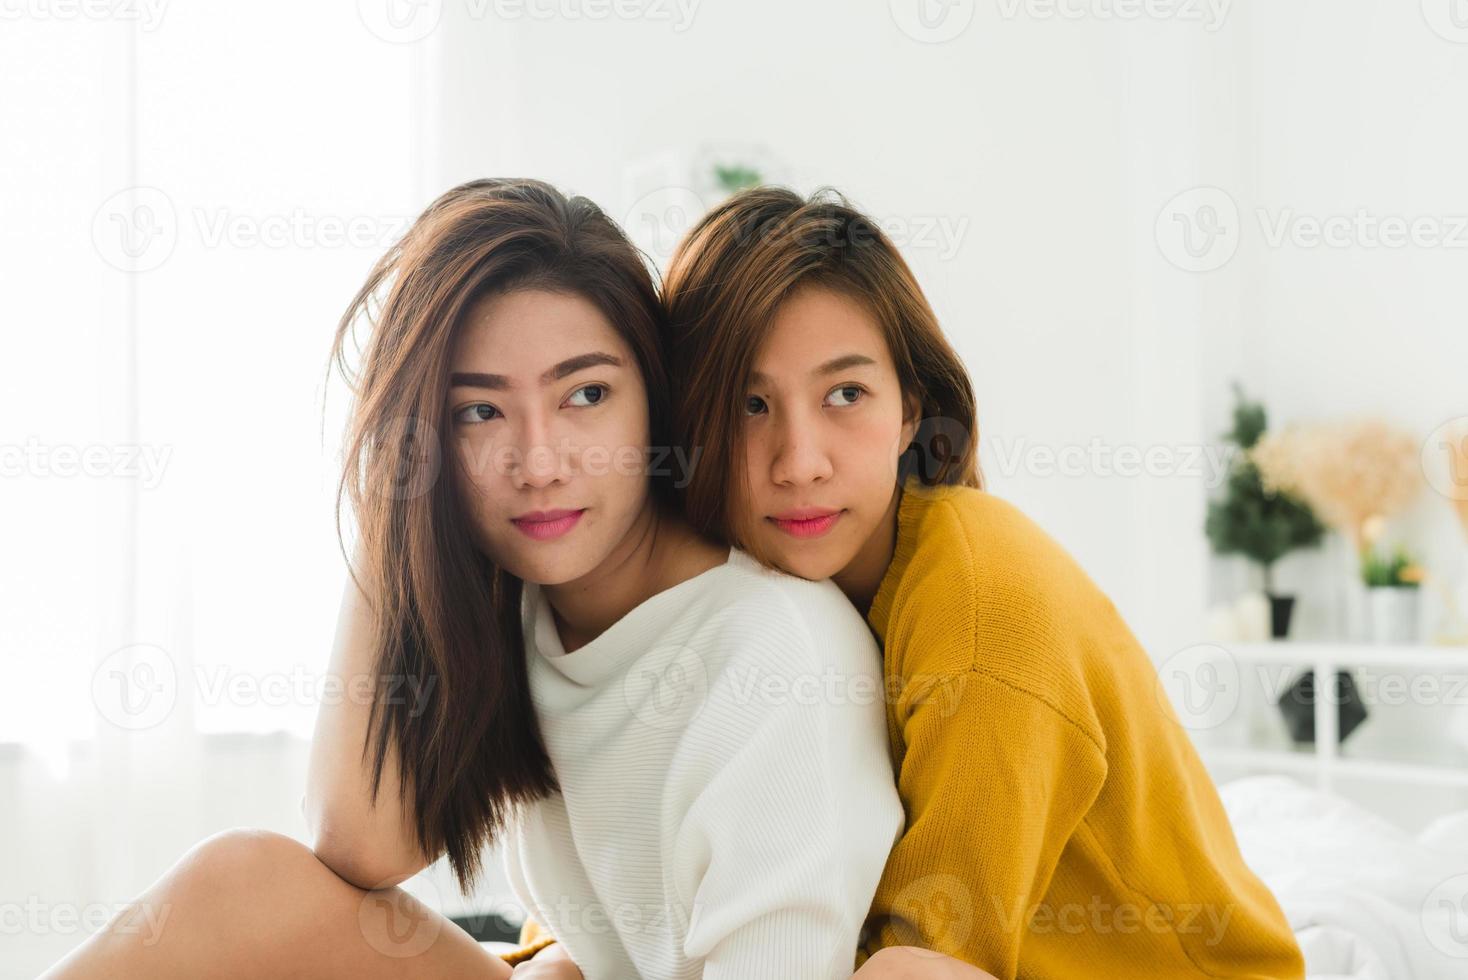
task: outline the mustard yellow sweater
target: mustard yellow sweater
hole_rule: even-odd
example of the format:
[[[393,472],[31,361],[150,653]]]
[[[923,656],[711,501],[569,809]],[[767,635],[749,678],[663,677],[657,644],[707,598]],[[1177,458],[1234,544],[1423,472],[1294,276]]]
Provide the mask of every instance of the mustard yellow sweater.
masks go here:
[[[972,488],[927,488],[910,481],[900,503],[895,554],[867,617],[884,646],[890,744],[908,824],[889,858],[869,916],[857,965],[884,945],[913,945],[945,953],[1006,978],[1303,978],[1302,956],[1275,898],[1245,864],[1213,784],[1157,682],[1153,665],[1111,602],[1061,546],[1011,504]]]
[[[1002,980],[1165,980],[1169,978],[1302,978],[1302,957],[1274,896],[1245,865],[1212,782],[1157,683],[1154,667],[1114,606],[1063,548],[1011,504],[969,487],[928,489],[910,481],[900,503],[895,554],[867,617],[884,646],[889,738],[907,826],[890,855],[866,924],[856,966],[885,945],[917,945],[980,966]],[[518,958],[553,941],[533,920],[526,923]]]

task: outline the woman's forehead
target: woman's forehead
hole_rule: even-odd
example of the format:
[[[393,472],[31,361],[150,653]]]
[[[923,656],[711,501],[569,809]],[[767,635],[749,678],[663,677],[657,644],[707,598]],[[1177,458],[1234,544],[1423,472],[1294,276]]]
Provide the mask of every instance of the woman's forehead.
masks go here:
[[[539,290],[520,290],[480,298],[470,310],[455,339],[452,361],[455,369],[465,369],[493,362],[498,373],[534,376],[568,358],[596,351],[608,352],[628,364],[631,356],[626,342],[596,305],[580,295]]]

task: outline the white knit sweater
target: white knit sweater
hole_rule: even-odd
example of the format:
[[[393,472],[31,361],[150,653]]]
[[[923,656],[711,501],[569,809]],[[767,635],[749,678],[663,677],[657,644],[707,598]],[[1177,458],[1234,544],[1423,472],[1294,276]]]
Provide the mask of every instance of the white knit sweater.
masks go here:
[[[527,583],[524,609],[532,694],[562,792],[524,809],[503,841],[508,880],[529,913],[554,933],[588,980],[687,978],[811,980],[851,976],[861,926],[903,819],[887,746],[879,650],[862,617],[832,582],[811,582],[773,572],[735,548],[725,563],[646,600],[585,647],[566,653],[542,590]]]

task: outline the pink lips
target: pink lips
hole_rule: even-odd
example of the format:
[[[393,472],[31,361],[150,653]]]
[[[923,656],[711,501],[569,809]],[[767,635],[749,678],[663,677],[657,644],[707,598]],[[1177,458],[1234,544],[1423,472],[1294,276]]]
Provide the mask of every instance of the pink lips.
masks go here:
[[[512,523],[523,533],[536,540],[552,540],[569,532],[577,523],[585,510],[572,510],[558,509],[556,510],[528,512],[512,519]]]
[[[798,508],[767,518],[779,529],[795,537],[802,538],[813,538],[824,534],[832,528],[844,511],[821,508]]]

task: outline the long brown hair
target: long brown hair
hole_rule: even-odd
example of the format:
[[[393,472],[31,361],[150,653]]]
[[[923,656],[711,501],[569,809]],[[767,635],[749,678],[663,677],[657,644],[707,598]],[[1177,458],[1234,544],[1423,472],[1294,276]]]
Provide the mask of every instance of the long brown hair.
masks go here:
[[[963,364],[942,333],[937,318],[900,253],[874,222],[829,188],[805,198],[787,188],[761,187],[738,193],[705,215],[680,243],[671,260],[664,286],[669,367],[675,394],[675,441],[701,456],[682,495],[688,520],[702,532],[730,541],[736,538],[729,490],[745,481],[741,429],[742,413],[754,359],[780,304],[799,286],[817,285],[845,293],[871,313],[884,334],[904,396],[920,409],[918,433],[899,460],[899,482],[916,475],[923,486],[960,485],[983,488],[983,478],[977,460],[977,415],[973,389]]]
[[[458,466],[459,455],[441,434],[448,428],[445,405],[452,341],[471,306],[488,294],[532,287],[581,296],[598,307],[634,352],[647,389],[652,445],[667,440],[667,384],[659,338],[661,309],[645,259],[596,205],[535,180],[485,180],[467,182],[439,196],[376,264],[338,324],[331,357],[354,393],[337,506],[339,537],[343,496],[349,497],[358,525],[359,584],[374,603],[378,695],[371,706],[364,755],[371,749],[374,806],[389,742],[400,759],[399,795],[411,803],[417,840],[426,854],[447,853],[460,886],[469,891],[480,870],[480,847],[503,827],[513,805],[544,797],[558,788],[531,701],[521,620],[522,583],[480,551],[454,479],[439,479],[443,460]],[[346,361],[346,340],[361,319],[373,327],[358,372]],[[424,709],[388,678],[429,695]],[[653,481],[655,496],[668,497],[663,481]]]

